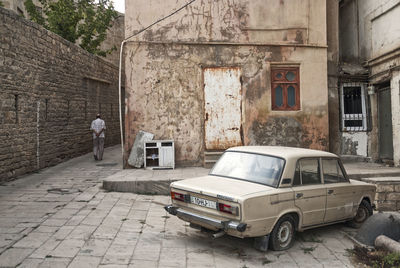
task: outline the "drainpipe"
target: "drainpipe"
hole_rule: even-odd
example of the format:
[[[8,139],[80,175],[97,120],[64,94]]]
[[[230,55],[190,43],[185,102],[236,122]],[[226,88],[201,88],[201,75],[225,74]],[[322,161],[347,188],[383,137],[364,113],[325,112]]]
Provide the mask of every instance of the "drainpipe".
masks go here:
[[[197,0],[191,0],[182,6],[171,13],[156,21],[144,28],[143,28],[137,32],[126,38],[122,41],[120,49],[119,70],[119,105],[120,123],[121,141],[122,159],[123,162],[124,158],[124,141],[123,136],[122,117],[122,113],[121,94],[121,90],[122,62],[123,48],[126,42],[127,44],[132,37],[136,36],[141,33],[162,21],[172,16],[188,6]]]
[[[37,120],[36,124],[37,132],[36,131],[37,145],[36,155],[37,161],[37,170],[41,169],[40,168],[40,133],[39,129],[40,115],[40,100],[38,100],[37,103]]]
[[[124,164],[124,144],[123,131],[122,110],[121,95],[122,71],[122,62],[123,48],[126,42],[126,40],[123,40],[121,44],[120,50],[119,69],[119,109],[120,125],[121,141],[121,145],[122,161],[123,163],[121,164]]]

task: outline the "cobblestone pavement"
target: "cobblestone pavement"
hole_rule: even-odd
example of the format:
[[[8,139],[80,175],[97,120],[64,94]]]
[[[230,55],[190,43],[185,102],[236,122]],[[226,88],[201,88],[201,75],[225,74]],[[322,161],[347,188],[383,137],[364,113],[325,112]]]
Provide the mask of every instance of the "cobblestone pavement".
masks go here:
[[[298,234],[294,247],[287,251],[262,253],[252,249],[252,239],[239,239],[226,236],[214,240],[209,233],[203,233],[190,227],[175,217],[169,217],[162,207],[170,201],[167,196],[138,195],[130,193],[122,193],[106,192],[100,188],[102,179],[119,171],[122,166],[115,161],[120,154],[118,146],[106,149],[105,158],[102,162],[95,162],[89,154],[0,186],[0,267],[146,267],[276,267],[352,267],[347,250],[353,247],[342,231],[347,229],[341,224],[317,229]]]

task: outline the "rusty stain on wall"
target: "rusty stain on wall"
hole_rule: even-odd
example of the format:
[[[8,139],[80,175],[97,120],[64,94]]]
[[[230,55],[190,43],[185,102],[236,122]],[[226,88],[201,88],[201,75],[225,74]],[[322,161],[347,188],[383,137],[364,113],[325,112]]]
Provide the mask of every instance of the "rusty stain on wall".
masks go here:
[[[241,69],[237,67],[225,68],[216,67],[218,68],[205,68],[203,72],[204,82],[204,93],[205,103],[204,107],[205,119],[205,146],[207,150],[223,150],[235,146],[243,145],[240,134],[241,122],[241,101],[242,97],[241,86]]]
[[[137,131],[142,130],[154,133],[157,139],[175,139],[176,159],[178,165],[200,165],[203,152],[209,148],[220,148],[239,144],[238,139],[245,145],[265,144],[328,149],[328,125],[327,66],[325,18],[316,11],[325,12],[325,1],[316,1],[300,0],[295,3],[284,1],[280,4],[277,0],[231,1],[202,0],[189,6],[176,15],[158,24],[137,38],[141,43],[131,43],[127,45],[126,70],[127,79],[126,92],[126,150],[129,151]],[[240,124],[227,125],[222,129],[240,134],[235,136],[234,142],[218,147],[221,143],[221,134],[215,135],[216,139],[207,146],[206,123],[210,118],[210,114],[205,110],[206,98],[204,93],[205,81],[202,71],[208,68],[238,68],[241,72],[241,87]],[[300,111],[271,111],[271,64],[299,65],[301,90]],[[137,0],[134,5],[127,4],[126,20],[127,32],[145,25],[155,17],[161,17],[167,11],[184,2],[154,1],[159,8],[150,12],[142,12],[148,5],[146,0]],[[265,16],[271,5],[277,5],[276,10],[282,16],[271,18]],[[287,44],[308,44],[309,41],[313,46],[287,46]],[[221,113],[226,109],[224,101],[219,101]],[[297,13],[289,12],[291,8],[301,10]],[[253,45],[262,42],[276,45]],[[279,22],[283,25],[281,30],[275,23]],[[314,6],[310,14],[309,4]],[[222,91],[224,83],[220,83]]]

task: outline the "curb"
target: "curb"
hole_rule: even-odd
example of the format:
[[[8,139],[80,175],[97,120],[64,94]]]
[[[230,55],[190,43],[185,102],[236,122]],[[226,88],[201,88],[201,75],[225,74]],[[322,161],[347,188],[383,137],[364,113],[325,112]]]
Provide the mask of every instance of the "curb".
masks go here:
[[[110,181],[104,180],[103,183],[102,188],[107,191],[122,192],[127,192],[144,195],[169,195],[170,193],[169,185],[173,182],[178,180],[162,180],[154,181],[156,180],[146,181]]]
[[[112,181],[114,180],[103,180],[102,188],[107,191],[120,192],[127,192],[144,195],[169,195],[170,193],[169,185],[173,182],[179,179],[171,179],[169,180],[128,180],[124,181],[120,180]],[[364,178],[368,178],[389,177],[400,176],[400,172],[393,173],[387,172],[377,173],[355,174],[351,174],[347,176],[351,179],[360,180]]]
[[[381,173],[374,173],[356,174],[347,174],[350,179],[360,180],[364,178],[371,178],[388,177],[395,177],[399,176],[400,178],[400,172],[383,172]]]

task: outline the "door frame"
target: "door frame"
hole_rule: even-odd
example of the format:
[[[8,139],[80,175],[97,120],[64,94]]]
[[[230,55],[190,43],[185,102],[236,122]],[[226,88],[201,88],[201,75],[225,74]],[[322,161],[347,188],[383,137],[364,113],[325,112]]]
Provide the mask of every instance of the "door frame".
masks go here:
[[[377,109],[378,129],[378,153],[379,159],[386,159],[393,160],[394,155],[393,140],[393,127],[392,123],[393,117],[391,103],[392,102],[391,97],[391,89],[390,85],[388,85],[377,90]],[[390,113],[390,118],[391,118],[390,122],[391,128],[390,138],[391,150],[391,156],[388,158],[383,158],[381,152],[382,147],[381,146],[382,137],[381,128],[381,120],[380,115],[381,117],[380,109],[382,104],[381,103],[381,94],[385,91],[389,91],[390,99],[389,97],[390,105],[382,105],[385,107],[389,107],[387,108]]]
[[[202,83],[203,87],[202,88],[203,106],[202,113],[203,141],[203,145],[204,151],[222,151],[226,149],[207,149],[206,142],[206,109],[205,104],[206,106],[205,87],[205,82],[204,71],[207,69],[239,69],[240,71],[240,97],[240,131],[239,129],[240,141],[241,145],[245,144],[244,143],[243,134],[243,114],[244,108],[243,93],[242,70],[242,66],[240,65],[228,65],[224,66],[210,65],[202,65],[201,67]]]

